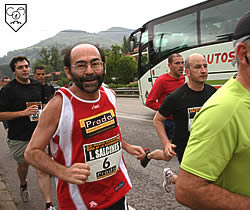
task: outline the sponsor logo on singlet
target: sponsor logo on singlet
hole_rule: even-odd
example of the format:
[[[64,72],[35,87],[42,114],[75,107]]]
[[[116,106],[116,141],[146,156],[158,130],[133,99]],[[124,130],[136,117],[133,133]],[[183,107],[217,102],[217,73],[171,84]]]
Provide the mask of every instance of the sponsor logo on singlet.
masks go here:
[[[90,208],[94,208],[95,207],[99,205],[94,201],[91,201],[89,204]]]
[[[116,186],[115,186],[114,190],[116,191],[114,192],[117,192],[126,184],[122,181]]]
[[[92,137],[109,130],[114,128],[117,127],[117,122],[115,114],[113,110],[112,109],[107,111],[106,111],[90,117],[79,120],[81,129],[82,131],[83,137],[86,138]]]

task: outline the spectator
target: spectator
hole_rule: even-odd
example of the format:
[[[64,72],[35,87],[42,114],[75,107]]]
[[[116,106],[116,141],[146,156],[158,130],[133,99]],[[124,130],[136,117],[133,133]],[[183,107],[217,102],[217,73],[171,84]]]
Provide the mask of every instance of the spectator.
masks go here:
[[[8,84],[11,80],[9,77],[6,76],[2,78],[2,85],[4,86]]]
[[[54,96],[55,90],[53,86],[46,83],[45,78],[46,72],[44,67],[42,66],[37,66],[35,67],[35,71],[34,78],[39,81],[42,85],[42,96],[44,99],[44,103],[47,104],[50,99]]]
[[[7,85],[11,80],[9,77],[6,76],[2,78],[2,82],[3,86]],[[4,120],[6,121],[3,121],[3,125],[7,133],[8,131],[8,121]]]

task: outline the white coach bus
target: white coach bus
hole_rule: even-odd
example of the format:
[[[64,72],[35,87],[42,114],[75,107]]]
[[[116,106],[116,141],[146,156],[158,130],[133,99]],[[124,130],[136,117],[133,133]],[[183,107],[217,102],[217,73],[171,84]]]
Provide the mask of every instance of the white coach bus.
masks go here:
[[[145,105],[146,98],[158,76],[169,71],[167,63],[167,57],[174,53],[180,53],[184,58],[194,52],[204,55],[208,63],[208,79],[207,83],[214,85],[221,85],[232,76],[236,73],[236,67],[230,65],[235,55],[232,44],[232,35],[235,24],[244,13],[250,10],[250,5],[249,0],[209,0],[152,20],[146,23],[140,28],[131,33],[130,37],[131,49],[131,53],[138,57],[138,82],[140,97]]]

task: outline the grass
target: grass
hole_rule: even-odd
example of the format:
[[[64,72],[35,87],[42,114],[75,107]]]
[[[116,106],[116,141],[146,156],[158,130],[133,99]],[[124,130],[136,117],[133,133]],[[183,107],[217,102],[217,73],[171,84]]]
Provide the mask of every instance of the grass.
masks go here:
[[[110,88],[114,88],[127,87],[138,87],[138,83],[136,82],[132,82],[134,83],[126,84],[115,84],[113,83],[107,84]]]
[[[210,80],[205,82],[208,84],[211,85],[222,85],[228,81],[229,80]]]

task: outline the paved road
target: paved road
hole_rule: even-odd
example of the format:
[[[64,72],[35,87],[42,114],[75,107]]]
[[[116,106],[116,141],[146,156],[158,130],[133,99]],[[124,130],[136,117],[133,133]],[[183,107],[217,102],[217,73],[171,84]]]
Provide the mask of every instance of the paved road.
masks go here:
[[[9,153],[6,141],[6,135],[5,130],[4,130],[2,125],[0,123],[0,146],[1,150],[0,155],[0,173],[4,176],[3,178],[6,183],[12,197],[17,205],[17,209],[20,210],[36,210],[45,209],[45,204],[42,196],[39,189],[35,173],[33,166],[29,168],[28,179],[28,186],[31,192],[31,201],[26,203],[22,202],[22,201],[19,194],[19,182],[18,177],[16,171],[16,163],[13,159],[11,155]],[[55,188],[54,180],[53,178],[51,179],[52,183],[52,192],[53,202],[58,206],[57,202]]]
[[[133,186],[132,190],[128,194],[128,203],[136,209],[139,210],[158,210],[167,209],[184,210],[188,209],[179,204],[175,201],[174,190],[170,193],[166,193],[162,188],[162,183],[163,179],[162,174],[163,167],[169,167],[177,172],[179,168],[177,158],[172,159],[170,162],[151,160],[146,168],[141,167],[139,161],[125,152],[124,156],[132,182]],[[155,113],[156,112],[142,105],[138,98],[117,98],[117,109],[118,119],[121,129],[124,140],[125,138],[130,143],[141,145],[143,148],[148,147],[153,150],[161,148],[160,140],[153,126],[153,122],[152,120]]]
[[[138,210],[150,210],[173,209],[181,210],[188,209],[175,202],[174,191],[170,193],[165,193],[162,188],[162,169],[165,167],[170,167],[174,169],[174,171],[178,171],[179,166],[176,157],[168,163],[164,161],[159,161],[151,160],[146,169],[142,168],[138,160],[134,157],[124,152],[124,157],[126,162],[133,186],[132,190],[128,194],[127,198],[128,198],[129,205]],[[152,120],[155,112],[142,105],[138,98],[127,98],[119,97],[117,100],[117,109],[118,119],[121,129],[124,140],[125,139],[130,143],[141,145],[143,148],[148,147],[151,149],[161,148],[160,141],[153,126]],[[6,182],[12,196],[17,204],[18,210],[39,210],[44,208],[44,202],[38,186],[36,176],[33,168],[30,168],[28,179],[29,181],[29,186],[32,193],[31,198],[31,202],[23,203],[20,198],[18,188],[19,184],[16,172],[16,165],[9,153],[6,143],[6,135],[1,125],[0,127],[0,146],[1,150],[0,155],[0,173],[4,175],[4,179]],[[54,182],[52,178],[52,188],[53,202],[57,204]]]

